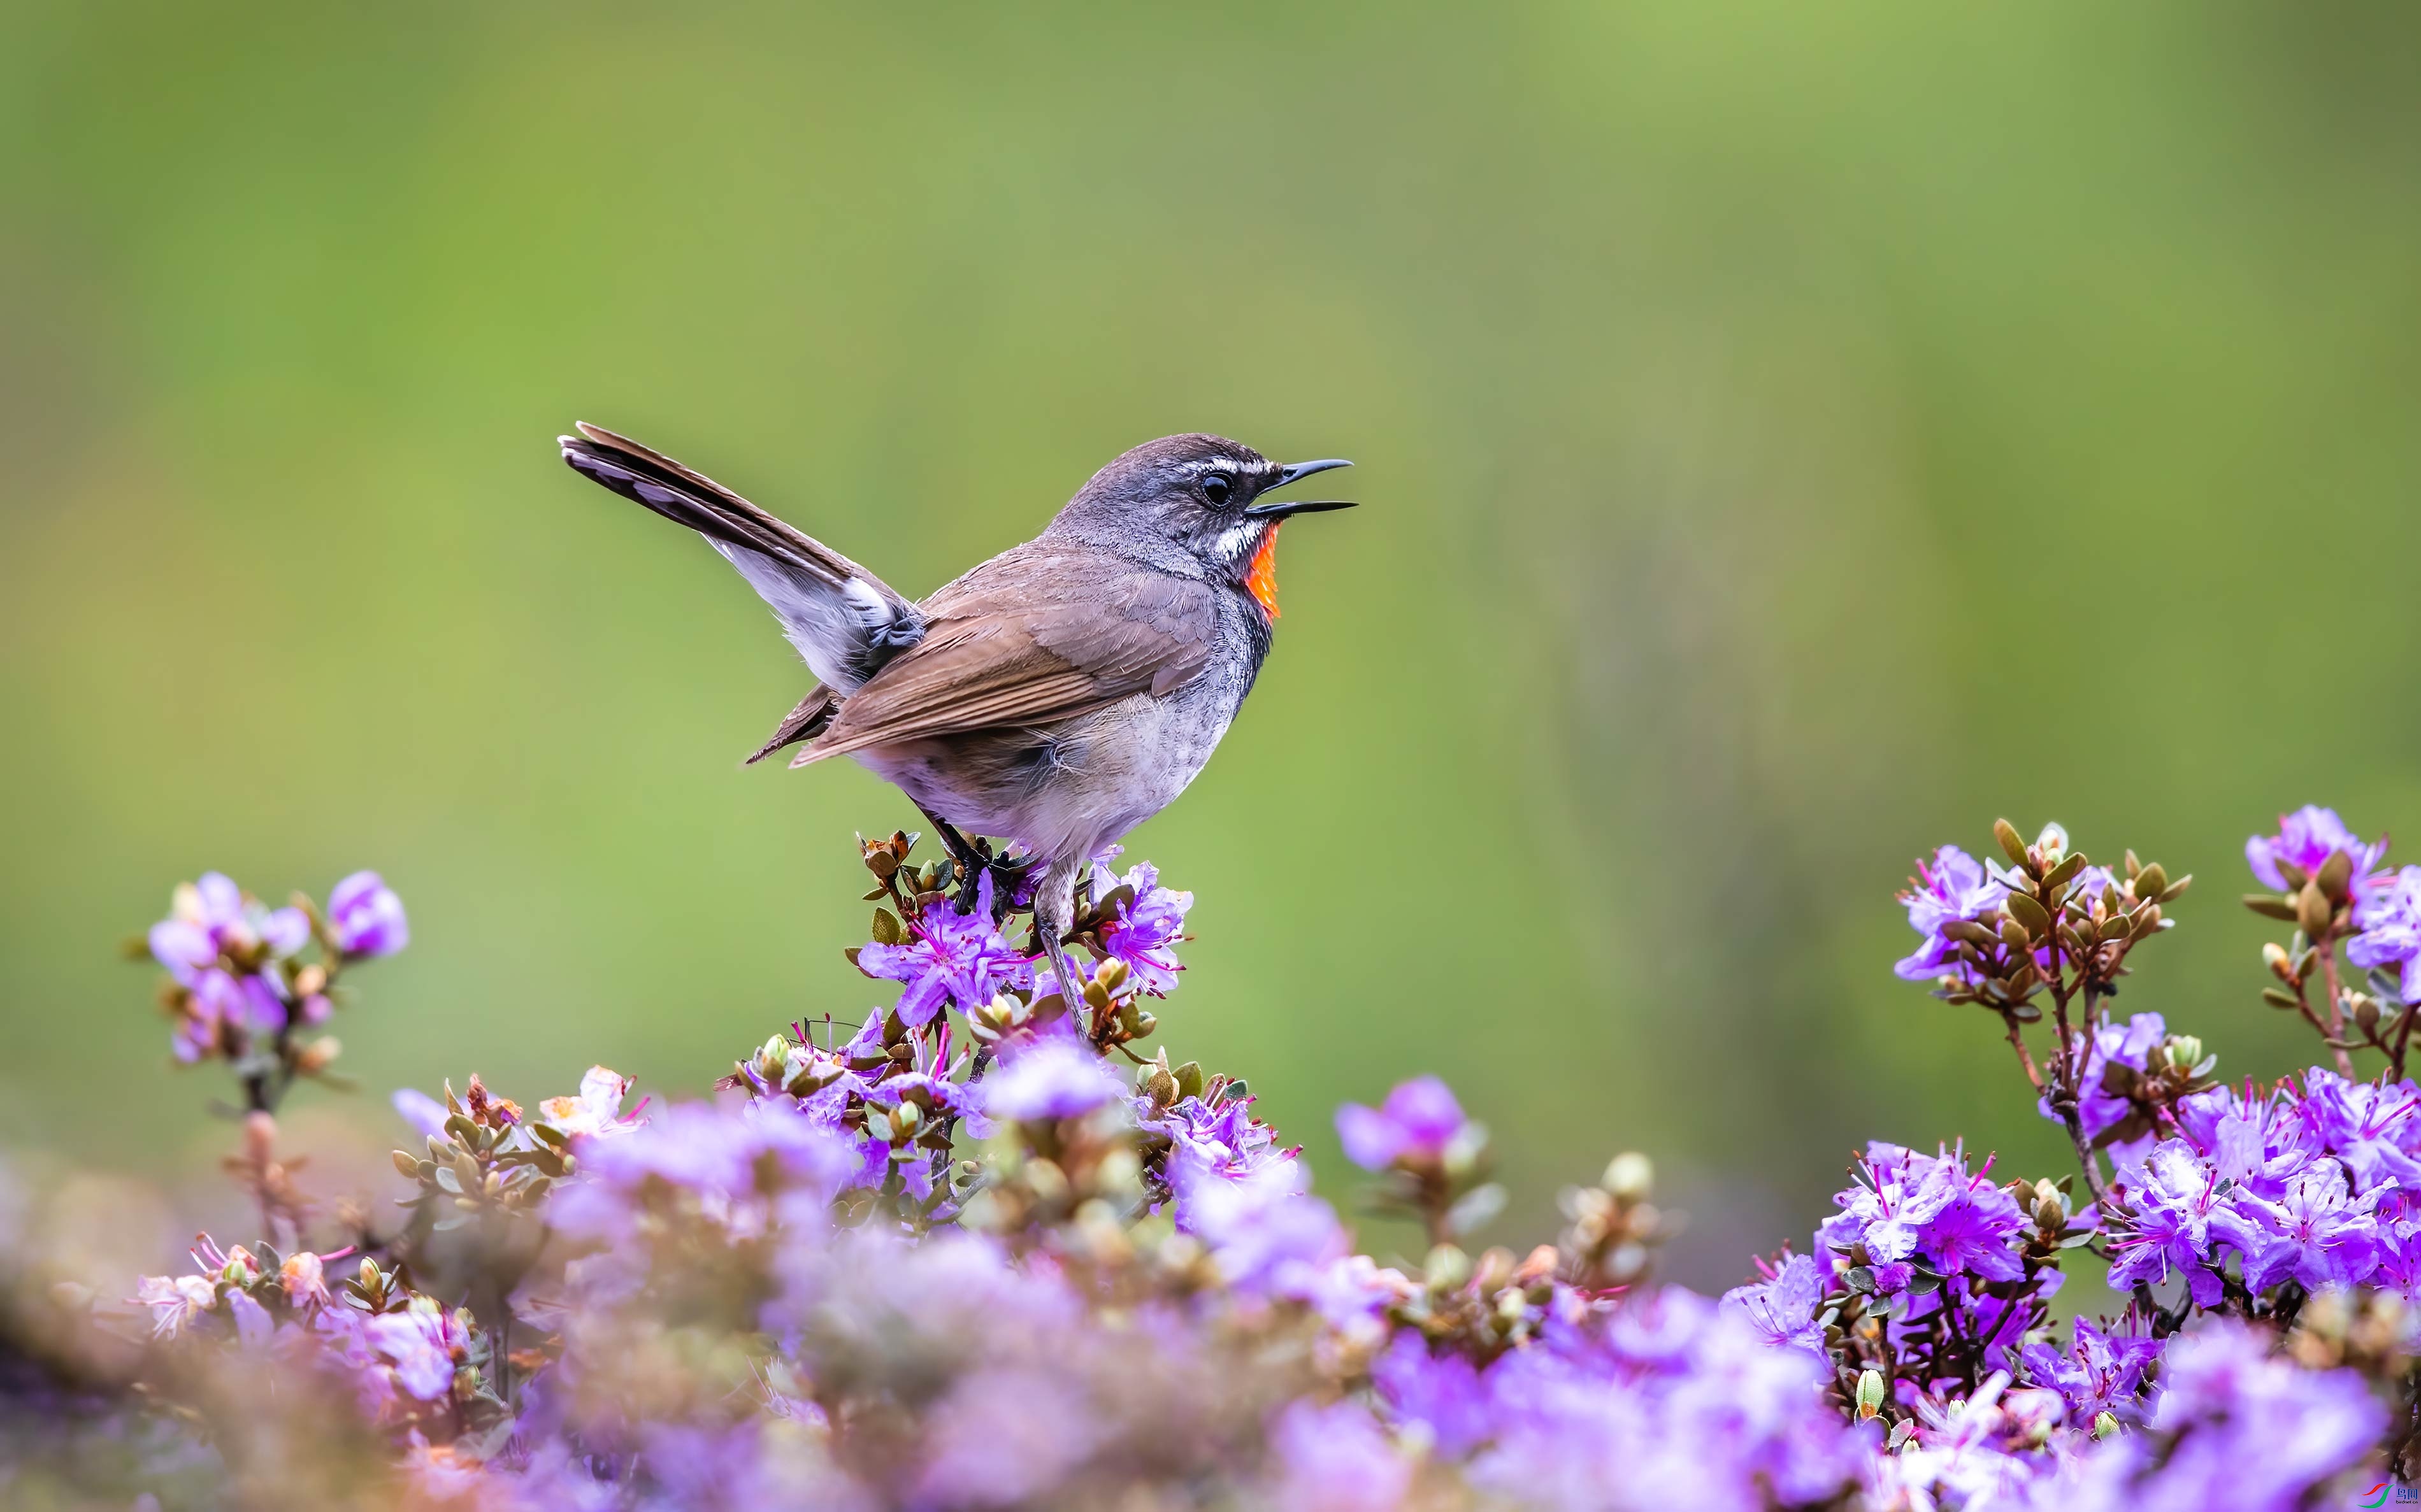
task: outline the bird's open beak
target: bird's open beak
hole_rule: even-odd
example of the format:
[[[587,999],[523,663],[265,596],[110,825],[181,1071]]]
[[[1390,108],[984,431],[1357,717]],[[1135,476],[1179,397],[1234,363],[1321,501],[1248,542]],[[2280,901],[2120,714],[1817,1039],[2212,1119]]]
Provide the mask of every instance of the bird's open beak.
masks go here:
[[[1257,519],[1283,518],[1293,514],[1328,511],[1354,507],[1355,501],[1268,501],[1256,503],[1243,509],[1245,517]],[[1311,475],[1352,465],[1349,460],[1326,459],[1284,465],[1278,478],[1267,491],[1274,491]]]

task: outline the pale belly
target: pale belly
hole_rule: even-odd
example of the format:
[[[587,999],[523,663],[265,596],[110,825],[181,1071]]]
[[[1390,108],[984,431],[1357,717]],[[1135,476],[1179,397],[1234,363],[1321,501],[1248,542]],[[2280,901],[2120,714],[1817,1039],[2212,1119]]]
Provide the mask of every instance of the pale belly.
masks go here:
[[[857,752],[855,759],[897,786],[931,813],[972,834],[1013,840],[1028,854],[1070,860],[1095,854],[1177,799],[1204,767],[1232,721],[1240,697],[1223,695],[1205,679],[1160,699],[1142,694],[1055,726],[948,738]]]

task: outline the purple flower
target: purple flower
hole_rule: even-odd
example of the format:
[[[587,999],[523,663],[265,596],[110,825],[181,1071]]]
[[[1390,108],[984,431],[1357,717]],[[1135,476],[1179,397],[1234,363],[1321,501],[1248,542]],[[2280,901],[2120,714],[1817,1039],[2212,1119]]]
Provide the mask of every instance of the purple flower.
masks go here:
[[[1938,848],[1930,862],[1921,861],[1908,889],[1898,896],[1907,908],[1911,926],[1925,937],[1917,951],[1895,964],[1895,973],[1904,980],[1924,981],[1956,972],[1955,944],[1942,931],[1951,922],[1978,920],[1997,911],[2007,894],[2004,885],[1989,877],[1981,864],[1953,844]]]
[[[1103,1435],[1102,1424],[1073,1384],[1036,1361],[1036,1366],[984,1369],[962,1376],[930,1414],[916,1504],[944,1506],[1051,1504],[1053,1489],[1088,1457]]]
[[[922,1027],[948,1002],[962,1013],[988,1004],[1004,989],[1033,987],[1033,964],[1003,937],[992,922],[992,882],[988,870],[979,881],[977,908],[962,915],[946,906],[930,907],[906,925],[912,939],[905,944],[869,943],[860,948],[857,964],[867,976],[907,983],[897,1006],[901,1021],[912,1027]]]
[[[1112,957],[1124,962],[1144,991],[1164,997],[1178,985],[1176,974],[1183,969],[1171,947],[1182,938],[1184,916],[1193,905],[1194,894],[1167,889],[1159,884],[1157,868],[1148,863],[1137,863],[1120,881],[1134,893],[1132,902],[1122,902],[1114,917],[1101,926],[1101,943]]]
[[[2350,1081],[2317,1066],[2304,1073],[2300,1097],[2290,1101],[2291,1115],[2280,1135],[2273,1135],[2266,1146],[2275,1157],[2287,1138],[2295,1143],[2290,1154],[2308,1152],[2332,1156],[2344,1165],[2355,1190],[2366,1192],[2383,1183],[2421,1186],[2421,1092],[2408,1080],[2390,1084]]]
[[[2088,1426],[2101,1411],[2109,1411],[2125,1423],[2141,1423],[2144,1411],[2141,1397],[2146,1371],[2161,1351],[2161,1341],[2142,1334],[2105,1333],[2085,1317],[2075,1319],[2070,1351],[2063,1356],[2049,1343],[2029,1344],[2022,1351],[2027,1376],[2037,1384],[2057,1390],[2068,1404],[2070,1422]]]
[[[2281,815],[2276,835],[2249,837],[2245,849],[2247,863],[2256,878],[2270,888],[2288,892],[2318,873],[2332,854],[2342,852],[2351,860],[2356,883],[2369,878],[2387,850],[2386,839],[2366,844],[2351,833],[2335,811],[2308,804],[2291,814]],[[2282,862],[2299,874],[2291,881],[2281,869]]]
[[[1155,1109],[1148,1093],[1136,1097],[1134,1106],[1139,1128],[1168,1139],[1177,1150],[1172,1159],[1184,1161],[1208,1176],[1232,1180],[1249,1178],[1274,1165],[1293,1168],[1299,1148],[1278,1146],[1273,1128],[1251,1117],[1249,1097],[1225,1096],[1215,1105],[1198,1098],[1185,1098],[1165,1109]],[[1303,1183],[1299,1173],[1288,1178],[1299,1190]]]
[[[1992,1281],[2016,1280],[2023,1271],[2012,1241],[2025,1226],[2024,1215],[2010,1193],[1988,1180],[1990,1163],[1971,1177],[1965,1169],[1962,1146],[1929,1157],[1882,1142],[1873,1142],[1860,1164],[1860,1180],[1834,1199],[1842,1211],[1819,1227],[1816,1238],[1828,1255],[1839,1255],[1863,1244],[1876,1271],[1877,1290],[1889,1296],[1913,1280],[1910,1263],[1922,1258],[1941,1275],[1973,1273]]]
[[[1456,1351],[1433,1352],[1417,1330],[1398,1333],[1386,1351],[1371,1364],[1372,1381],[1397,1425],[1420,1425],[1441,1455],[1460,1457],[1493,1433],[1492,1402],[1481,1374],[1469,1359]]]
[[[1493,1442],[1475,1457],[1465,1473],[1475,1487],[1513,1505],[1570,1509],[1791,1506],[1827,1504],[1844,1497],[1858,1476],[1864,1439],[1819,1396],[1829,1367],[1804,1350],[1770,1348],[1749,1322],[1678,1287],[1626,1299],[1600,1320],[1587,1317],[1552,1329],[1542,1344],[1504,1355],[1486,1372],[1496,1417]]]
[[[1054,1037],[1027,1050],[979,1083],[985,1110],[995,1117],[1018,1120],[1054,1120],[1079,1116],[1126,1095],[1117,1078],[1088,1046],[1070,1038]]]
[[[1348,1254],[1351,1244],[1329,1205],[1302,1192],[1302,1173],[1290,1163],[1268,1166],[1253,1176],[1224,1180],[1193,1161],[1172,1161],[1173,1216],[1178,1228],[1195,1237],[1209,1248],[1227,1284],[1247,1294],[1307,1298],[1321,1289],[1322,1271]]]
[[[445,1105],[426,1094],[412,1088],[400,1088],[392,1094],[391,1102],[397,1114],[424,1137],[443,1135],[448,1113]]]
[[[362,1327],[366,1342],[392,1364],[398,1383],[412,1396],[431,1402],[449,1394],[455,1372],[455,1350],[465,1342],[460,1323],[426,1302],[399,1312],[369,1317]]]
[[[2224,1292],[2222,1247],[2233,1248],[2250,1263],[2263,1254],[2266,1243],[2261,1228],[2240,1208],[2237,1189],[2223,1190],[2219,1175],[2182,1139],[2161,1143],[2141,1164],[2120,1168],[2114,1185],[2109,1247],[2116,1256],[2109,1273],[2109,1286],[2123,1292],[2138,1284],[2163,1282],[2173,1268],[2183,1272],[2196,1305],[2214,1306]]]
[[[1769,1345],[1824,1352],[1824,1333],[1816,1317],[1824,1291],[1823,1280],[1814,1256],[1788,1254],[1777,1267],[1760,1257],[1756,1263],[1764,1279],[1726,1292],[1721,1306],[1746,1318]]]
[[[2235,1512],[2284,1512],[2315,1504],[2310,1497],[2319,1485],[2361,1461],[2377,1445],[2387,1417],[2357,1373],[2349,1369],[2305,1370],[2271,1354],[2272,1335],[2229,1320],[2172,1341],[2162,1364],[2163,1392],[2148,1426],[2151,1438],[2169,1448],[2158,1456],[2132,1434],[2112,1446],[2133,1474],[2132,1495],[2116,1504],[2160,1509],[2226,1507]]]
[[[2335,1160],[2321,1159],[2311,1162],[2290,1178],[2281,1198],[2274,1203],[2248,1195],[2242,1200],[2268,1231],[2270,1242],[2243,1266],[2246,1287],[2257,1293],[2289,1276],[2309,1291],[2330,1285],[2351,1286],[2366,1280],[2378,1269],[2382,1253],[2376,1213],[2381,1192],[2357,1199],[2351,1194],[2343,1168]]]
[[[154,1338],[175,1339],[200,1316],[216,1308],[217,1294],[214,1280],[204,1275],[154,1276],[140,1277],[135,1297],[129,1301],[152,1309]]]
[[[586,1178],[560,1191],[549,1208],[552,1222],[568,1234],[611,1240],[625,1237],[633,1217],[632,1199],[654,1189],[687,1193],[737,1230],[765,1227],[782,1208],[766,1205],[798,1195],[814,1204],[830,1200],[856,1165],[856,1157],[838,1135],[789,1107],[753,1101],[735,1108],[702,1102],[668,1104],[639,1128],[618,1138],[586,1140],[579,1151]]]
[[[1281,1411],[1270,1430],[1279,1473],[1274,1505],[1320,1512],[1390,1512],[1402,1505],[1413,1477],[1413,1463],[1397,1451],[1367,1411],[1348,1401],[1323,1408],[1301,1400]]]
[[[1335,1114],[1335,1127],[1348,1159],[1367,1170],[1379,1171],[1398,1163],[1427,1165],[1437,1163],[1468,1124],[1450,1089],[1435,1076],[1422,1076],[1397,1085],[1378,1110],[1348,1102]]]
[[[2124,1025],[2105,1021],[2095,1032],[2089,1043],[2079,1042],[2086,1056],[2079,1077],[2080,1097],[2078,1110],[2083,1131],[2089,1143],[2130,1116],[2136,1108],[2131,1099],[2103,1089],[2106,1068],[2115,1062],[2143,1072],[2150,1052],[2167,1038],[2164,1019],[2155,1012],[2133,1015]],[[2113,1146],[2113,1160],[2119,1162],[2137,1159],[2150,1147],[2148,1139]],[[2038,1101],[2038,1113],[2051,1122],[2062,1122],[2046,1095]]]
[[[400,899],[374,871],[360,871],[340,880],[330,895],[328,912],[329,927],[340,950],[349,957],[381,957],[401,950],[409,943],[409,927]]]
[[[2398,969],[2401,999],[2406,1003],[2421,1002],[2421,866],[2406,865],[2392,876],[2356,889],[2352,924],[2359,932],[2347,942],[2348,959],[2366,970]]]

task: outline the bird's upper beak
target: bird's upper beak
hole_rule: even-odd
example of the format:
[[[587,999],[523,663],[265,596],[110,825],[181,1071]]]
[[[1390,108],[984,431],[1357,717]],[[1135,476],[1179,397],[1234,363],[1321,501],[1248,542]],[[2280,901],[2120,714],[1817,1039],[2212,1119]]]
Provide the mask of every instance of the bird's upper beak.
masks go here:
[[[1263,501],[1248,506],[1243,512],[1246,517],[1257,519],[1282,518],[1299,513],[1319,512],[1352,507],[1356,501]],[[1276,481],[1265,492],[1286,487],[1314,474],[1352,465],[1349,460],[1326,459],[1284,465]]]

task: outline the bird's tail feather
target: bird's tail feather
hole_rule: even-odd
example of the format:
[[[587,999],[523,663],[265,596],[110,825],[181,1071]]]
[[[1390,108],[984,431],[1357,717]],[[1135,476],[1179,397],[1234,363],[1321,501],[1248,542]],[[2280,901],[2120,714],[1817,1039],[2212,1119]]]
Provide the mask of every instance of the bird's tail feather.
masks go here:
[[[675,522],[722,543],[754,552],[836,585],[854,575],[852,565],[731,491],[638,443],[583,421],[575,425],[579,434],[557,437],[565,461],[583,475]]]

